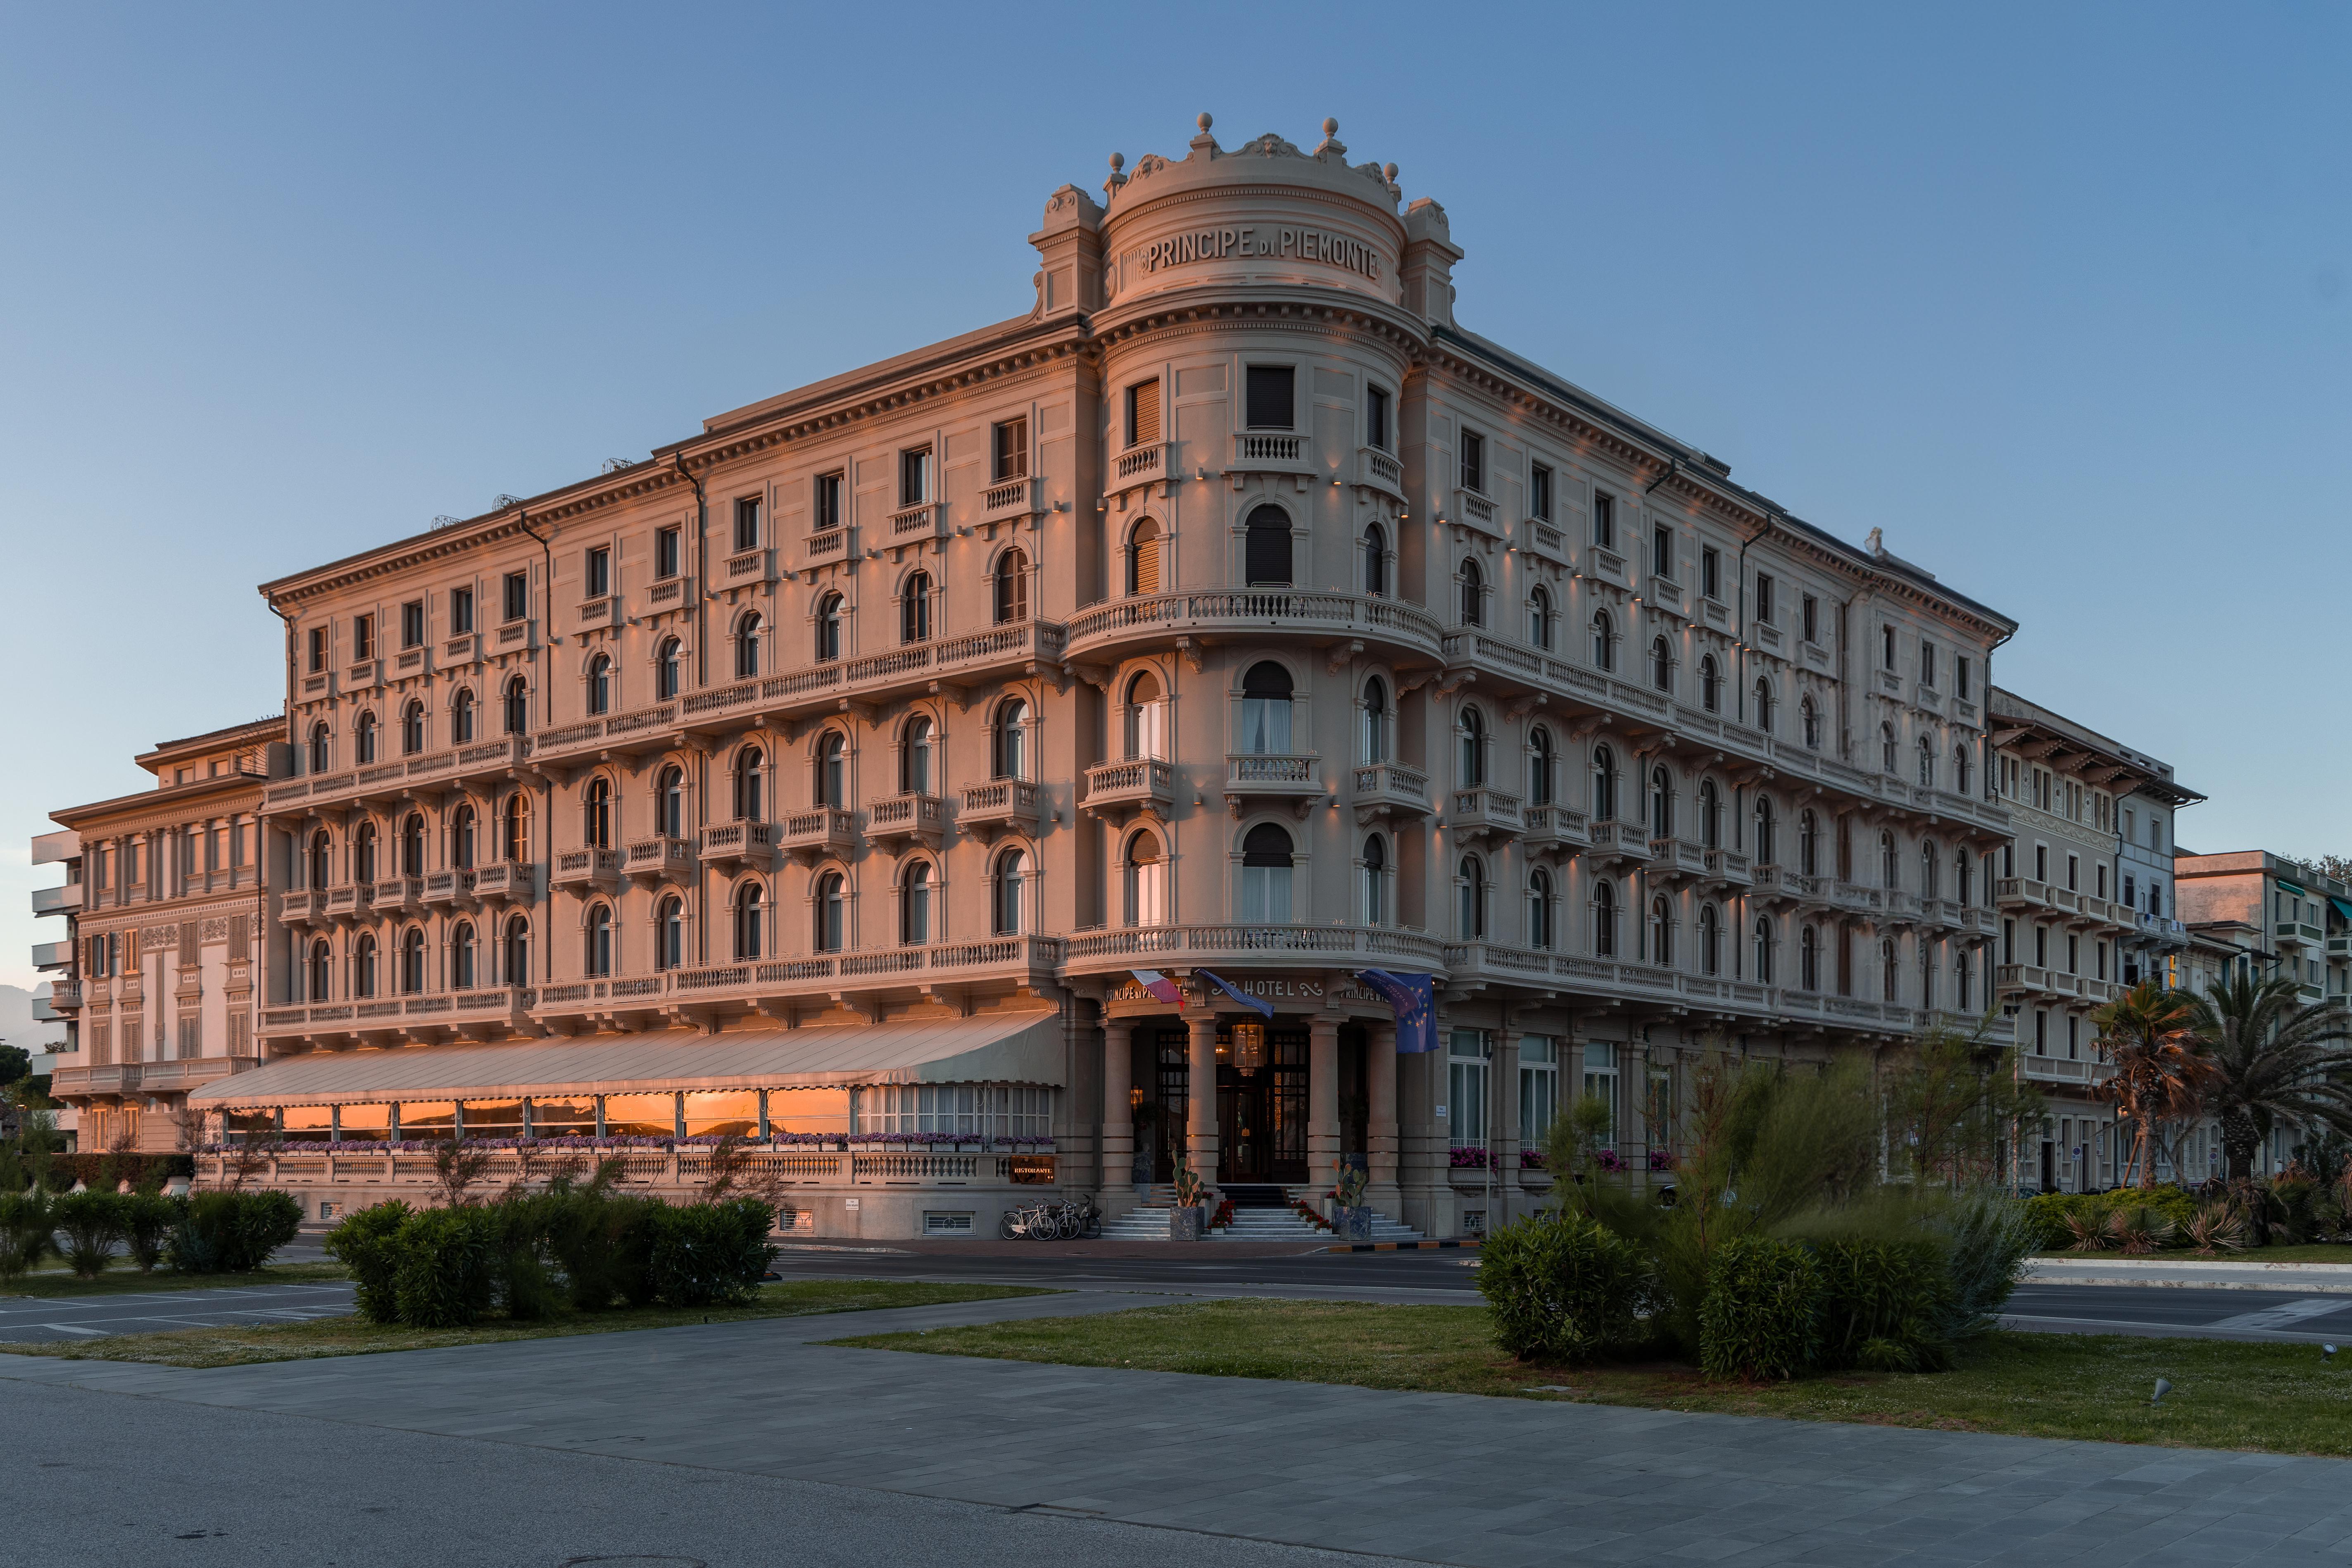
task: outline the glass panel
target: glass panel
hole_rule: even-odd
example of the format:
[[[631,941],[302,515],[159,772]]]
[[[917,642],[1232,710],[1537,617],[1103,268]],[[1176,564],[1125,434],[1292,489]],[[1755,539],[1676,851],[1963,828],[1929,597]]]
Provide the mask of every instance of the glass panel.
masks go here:
[[[576,1099],[556,1100],[532,1100],[530,1108],[530,1122],[533,1137],[541,1138],[593,1137],[595,1131],[595,1109],[593,1098],[583,1096]]]
[[[405,1140],[441,1141],[452,1136],[455,1124],[455,1102],[404,1102],[399,1108],[399,1123],[401,1137]]]
[[[346,1105],[339,1108],[339,1140],[347,1142],[378,1142],[389,1138],[390,1105]]]
[[[850,1129],[850,1091],[841,1089],[805,1089],[769,1090],[768,1101],[771,1133],[817,1133],[845,1134]]]
[[[289,1107],[279,1112],[284,1139],[289,1142],[325,1142],[330,1141],[332,1111],[331,1107]]]
[[[759,1110],[757,1091],[730,1091],[723,1092],[687,1092],[684,1097],[685,1133],[689,1137],[733,1134],[747,1137],[757,1136]]]
[[[465,1135],[469,1138],[501,1139],[517,1139],[522,1136],[522,1100],[513,1100],[493,1102],[465,1102],[463,1122]]]
[[[675,1096],[670,1094],[650,1095],[617,1095],[605,1097],[605,1124],[607,1136],[674,1137],[675,1133]]]

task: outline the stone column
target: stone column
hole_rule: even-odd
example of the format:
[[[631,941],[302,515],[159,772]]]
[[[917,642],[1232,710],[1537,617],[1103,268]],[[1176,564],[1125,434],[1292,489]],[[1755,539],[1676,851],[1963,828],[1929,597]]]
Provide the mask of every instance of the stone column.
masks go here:
[[[1343,1141],[1339,1105],[1339,1033],[1341,1018],[1318,1015],[1310,1019],[1310,1041],[1307,1137],[1308,1180],[1321,1191],[1328,1191],[1337,1181]]]
[[[1132,1172],[1134,1140],[1132,1093],[1132,1023],[1117,1019],[1105,1021],[1098,1203],[1107,1214],[1115,1215],[1133,1205]]]
[[[1398,1182],[1399,1132],[1397,1120],[1398,1054],[1393,1023],[1370,1026],[1366,1051],[1366,1076],[1368,1104],[1367,1152],[1369,1182],[1366,1203],[1391,1218],[1401,1218],[1401,1192]]]
[[[1214,1014],[1206,1012],[1189,1016],[1189,1111],[1186,1144],[1191,1165],[1207,1187],[1216,1186],[1219,1142],[1215,1041],[1217,1020]]]
[[[1489,1227],[1498,1228],[1513,1216],[1519,1194],[1519,1037],[1506,1008],[1503,1027],[1497,1031],[1490,1066],[1491,1129],[1488,1158],[1499,1212],[1489,1213]]]

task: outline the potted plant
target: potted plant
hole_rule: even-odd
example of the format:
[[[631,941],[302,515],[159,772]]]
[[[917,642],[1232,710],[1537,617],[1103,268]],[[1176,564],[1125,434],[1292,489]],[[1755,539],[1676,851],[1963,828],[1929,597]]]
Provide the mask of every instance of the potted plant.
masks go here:
[[[1329,1195],[1334,1205],[1331,1216],[1333,1228],[1340,1238],[1351,1241],[1368,1241],[1371,1239],[1373,1211],[1361,1204],[1369,1175],[1361,1167],[1351,1164],[1342,1167],[1338,1184]]]
[[[1205,1184],[1188,1163],[1180,1162],[1175,1172],[1175,1205],[1171,1213],[1171,1240],[1201,1240],[1205,1231],[1203,1204],[1206,1194]]]

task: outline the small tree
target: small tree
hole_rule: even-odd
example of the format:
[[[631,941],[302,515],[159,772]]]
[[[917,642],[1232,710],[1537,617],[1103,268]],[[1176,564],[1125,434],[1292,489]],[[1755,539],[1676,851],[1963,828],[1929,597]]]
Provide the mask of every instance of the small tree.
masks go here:
[[[453,1208],[466,1205],[468,1192],[481,1182],[491,1161],[490,1151],[467,1142],[454,1135],[435,1148],[435,1178],[446,1206]]]
[[[1882,1079],[1882,1094],[1889,1146],[1889,1174],[1958,1187],[2000,1180],[2000,1153],[2012,1126],[2039,1121],[2044,1109],[2042,1091],[2003,1068],[2000,1047],[1990,1039],[1990,1014],[1968,1036],[1940,1025],[1925,1033],[1908,1057]]]
[[[2167,990],[2147,980],[2093,1015],[2098,1044],[2105,1049],[2116,1070],[2098,1090],[2135,1126],[2139,1187],[2155,1187],[2154,1160],[2163,1123],[2198,1115],[2210,1065],[2200,1055],[2194,1028],[2195,1003],[2185,992]]]
[[[2206,1068],[2202,1087],[2203,1106],[2219,1120],[2229,1179],[2234,1183],[2251,1178],[2253,1152],[2263,1138],[2280,1123],[2313,1131],[2352,1131],[2352,1084],[2346,1076],[2352,1064],[2352,1023],[2340,1002],[2305,1005],[2295,982],[2283,977],[2261,981],[2244,974],[2217,983],[2190,1004],[2194,1040]]]

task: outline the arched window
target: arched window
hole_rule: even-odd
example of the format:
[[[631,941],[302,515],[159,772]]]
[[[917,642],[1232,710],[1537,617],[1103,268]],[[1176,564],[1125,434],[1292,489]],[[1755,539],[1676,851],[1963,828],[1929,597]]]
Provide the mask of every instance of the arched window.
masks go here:
[[[1809,924],[1801,928],[1800,934],[1800,973],[1799,988],[1808,992],[1822,991],[1821,968],[1821,942],[1817,929]]]
[[[1809,808],[1801,812],[1799,826],[1799,870],[1804,877],[1819,876],[1819,832],[1818,818],[1814,811]]]
[[[1249,923],[1286,924],[1291,921],[1293,864],[1292,840],[1286,830],[1269,822],[1251,828],[1243,840],[1241,920]]]
[[[421,700],[413,699],[404,705],[401,722],[401,735],[402,755],[415,755],[420,753],[425,748],[425,707]]]
[[[1554,892],[1551,876],[1548,870],[1538,868],[1529,872],[1527,902],[1527,938],[1529,947],[1537,951],[1550,951],[1555,944],[1554,914]]]
[[[656,700],[666,701],[675,700],[679,693],[681,676],[681,643],[677,637],[665,637],[657,647],[655,655],[655,688]]]
[[[325,722],[315,723],[310,731],[309,769],[313,774],[328,772],[331,765],[331,731]]]
[[[1532,647],[1549,651],[1552,647],[1554,612],[1551,595],[1545,586],[1538,584],[1531,589],[1528,602],[1528,641]]]
[[[411,926],[403,932],[399,952],[398,991],[404,994],[420,994],[425,990],[425,938],[421,927]]]
[[[320,827],[310,837],[306,885],[313,890],[330,887],[331,880],[331,839],[329,831]]]
[[[931,636],[931,613],[932,582],[928,573],[918,571],[908,578],[902,587],[900,600],[900,639],[903,644],[912,645],[928,642]]]
[[[1146,518],[1139,521],[1129,534],[1127,566],[1127,594],[1131,596],[1155,595],[1163,590],[1162,563],[1163,538],[1157,521]]]
[[[523,733],[527,728],[528,713],[527,684],[522,677],[517,676],[509,680],[503,689],[502,706],[502,727],[505,733],[511,735]]]
[[[1923,735],[1918,740],[1917,781],[1920,786],[1932,788],[1936,781],[1936,757],[1934,746],[1929,737]]]
[[[1459,624],[1467,626],[1482,626],[1485,589],[1482,573],[1475,560],[1465,556],[1457,574]]]
[[[1465,855],[1457,863],[1457,928],[1459,939],[1465,942],[1484,941],[1486,933],[1487,894],[1486,874],[1483,860],[1476,855]]]
[[[842,873],[828,870],[818,878],[814,902],[814,929],[813,934],[815,949],[820,952],[832,952],[842,951],[845,944],[845,882]]]
[[[1129,760],[1169,758],[1168,712],[1157,675],[1149,669],[1136,673],[1128,683],[1122,714],[1126,755]]]
[[[504,813],[503,858],[509,863],[519,864],[530,860],[528,796],[517,791],[507,798]]]
[[[587,711],[593,715],[600,715],[611,712],[614,700],[614,664],[609,656],[600,652],[591,658],[586,674],[586,695]]]
[[[308,1000],[316,1003],[331,1000],[332,949],[328,939],[320,938],[310,945],[306,991]]]
[[[1715,906],[1708,904],[1701,907],[1698,912],[1696,925],[1700,970],[1704,975],[1714,976],[1721,974],[1723,930],[1721,915]]]
[[[1651,676],[1654,687],[1663,692],[1671,692],[1674,688],[1674,660],[1670,643],[1664,635],[1654,637],[1651,649]]]
[[[754,882],[745,882],[738,888],[731,902],[733,956],[739,962],[760,959],[764,953],[764,904],[761,884]]]
[[[591,977],[610,977],[613,973],[613,912],[609,906],[601,903],[592,906],[587,914],[584,934],[584,972]]]
[[[1278,507],[1262,504],[1252,512],[1247,521],[1244,546],[1244,581],[1247,585],[1286,585],[1292,582],[1292,533],[1290,518]]]
[[[829,730],[821,736],[816,752],[814,784],[814,805],[838,809],[845,808],[845,741],[840,731]]]
[[[1388,593],[1388,541],[1385,531],[1379,523],[1372,523],[1366,528],[1361,542],[1361,571],[1364,594],[1375,597],[1386,597]]]
[[[1965,908],[1972,903],[1973,858],[1964,846],[1956,851],[1953,863],[1955,896],[1957,901]]]
[[[1032,910],[1030,858],[1025,850],[1016,847],[1004,850],[995,860],[991,900],[992,934],[1000,935],[1016,934],[1027,930]]]
[[[1938,844],[1930,839],[1923,842],[1921,848],[1922,874],[1919,891],[1924,898],[1934,900],[1939,897],[1940,863]]]
[[[764,755],[759,747],[746,747],[737,753],[733,784],[733,808],[736,821],[761,822],[765,820]]]
[[[451,699],[450,733],[453,745],[465,745],[472,743],[476,738],[476,698],[471,689],[460,687]]]
[[[1754,810],[1754,852],[1758,864],[1777,864],[1777,818],[1775,805],[1770,796],[1759,794]]]
[[[1649,922],[1649,962],[1660,967],[1671,967],[1675,962],[1674,946],[1674,922],[1671,905],[1666,898],[1660,897],[1653,899]]]
[[[1465,705],[1460,711],[1457,723],[1457,787],[1471,788],[1482,785],[1486,782],[1487,735],[1482,711],[1476,706]]]
[[[1128,927],[1154,926],[1167,923],[1167,866],[1158,837],[1149,831],[1136,833],[1128,840],[1123,889],[1123,919]]]
[[[1759,916],[1753,926],[1753,977],[1757,983],[1768,984],[1773,983],[1773,943],[1769,917]]]
[[[675,765],[665,766],[658,775],[655,794],[656,829],[658,836],[677,839],[685,837],[685,780],[683,771]]]
[[[527,918],[519,915],[510,919],[506,927],[503,947],[504,984],[510,985],[522,985],[530,984],[530,925]]]
[[[1956,793],[1965,795],[1969,793],[1971,772],[1969,750],[1965,743],[1955,747],[1952,759],[1954,787]]]
[[[476,929],[470,921],[459,921],[452,928],[450,939],[450,989],[457,991],[472,990],[478,984]]]
[[[1772,731],[1775,704],[1769,679],[1759,676],[1756,683],[1753,693],[1754,706],[1753,721],[1756,727],[1769,733]]]
[[[1974,966],[1971,950],[1962,946],[1955,953],[1955,986],[1957,1009],[1964,1015],[1974,1010]]]
[[[1698,667],[1701,700],[1704,710],[1709,713],[1719,712],[1721,704],[1721,679],[1718,664],[1712,654],[1701,656]]]
[[[929,716],[919,714],[909,719],[902,733],[899,763],[899,793],[913,795],[929,795],[933,794],[933,724]]]
[[[377,761],[377,721],[373,712],[362,710],[354,720],[355,763],[363,766]]]
[[[1608,746],[1594,746],[1591,757],[1591,813],[1593,822],[1605,822],[1616,819],[1616,775],[1613,753]]]
[[[408,877],[422,876],[425,870],[425,822],[421,813],[412,813],[403,821],[400,842],[400,874]]]
[[[1896,944],[1893,938],[1884,938],[1880,944],[1882,976],[1882,1001],[1894,1004],[1898,998],[1899,968]]]
[[[1001,703],[996,711],[993,742],[993,776],[1002,779],[1026,779],[1029,775],[1029,710],[1025,700],[1014,697]]]
[[[352,842],[353,880],[362,885],[373,883],[378,879],[376,850],[376,829],[373,821],[362,821],[354,831]]]
[[[1894,889],[1899,887],[1899,858],[1895,837],[1890,830],[1882,830],[1879,837],[1881,886]]]
[[[1711,777],[1701,781],[1697,789],[1696,801],[1702,846],[1710,849],[1721,847],[1721,803],[1719,787]]]
[[[1811,695],[1801,700],[1800,713],[1802,743],[1809,749],[1819,750],[1821,743],[1820,719],[1818,710]]]
[[[656,970],[668,970],[681,967],[684,961],[685,920],[682,900],[675,895],[664,896],[656,908],[654,927],[654,963]]]
[[[1674,796],[1671,774],[1664,766],[1656,766],[1651,774],[1649,801],[1650,834],[1654,839],[1664,839],[1674,837]]]
[[[1897,770],[1897,750],[1895,731],[1892,724],[1881,724],[1881,752],[1882,772],[1893,775]]]
[[[1593,923],[1593,952],[1599,957],[1614,958],[1618,950],[1618,901],[1613,883],[1604,879],[1595,883],[1592,903]]]
[[[588,847],[609,849],[612,846],[612,797],[610,783],[599,774],[590,780],[583,795],[583,841]]]
[[[1605,610],[1596,610],[1591,621],[1591,661],[1595,668],[1603,671],[1613,670],[1615,633],[1612,619]]]
[[[1366,679],[1361,695],[1362,722],[1362,760],[1368,763],[1385,762],[1388,758],[1390,746],[1391,715],[1388,689],[1383,680],[1376,676]]]
[[[1378,833],[1367,837],[1363,843],[1360,862],[1362,883],[1362,916],[1367,925],[1380,926],[1387,923],[1389,905],[1388,883],[1389,859],[1385,840]]]
[[[1292,680],[1289,671],[1278,662],[1265,659],[1248,667],[1242,684],[1242,750],[1254,754],[1287,754],[1291,752]]]
[[[1549,806],[1554,800],[1557,759],[1552,740],[1546,726],[1532,727],[1529,735],[1528,763],[1528,793],[1529,805]]]
[[[1025,622],[1029,617],[1029,564],[1024,552],[1016,548],[1006,551],[998,563],[993,586],[994,622],[1000,625]]]
[[[373,934],[362,932],[354,945],[352,959],[352,982],[349,991],[356,998],[373,998],[377,994],[377,944]]]
[[[842,653],[844,601],[840,593],[828,591],[821,596],[816,605],[813,626],[814,637],[814,657],[818,663],[839,660]],[[751,646],[749,663],[755,673],[757,661],[756,640],[757,633],[756,617],[747,617],[750,637],[739,637],[737,663],[740,674],[748,663],[744,647]]]
[[[901,877],[900,886],[899,938],[903,946],[925,946],[932,941],[932,868],[928,861],[918,860],[908,866]]]

